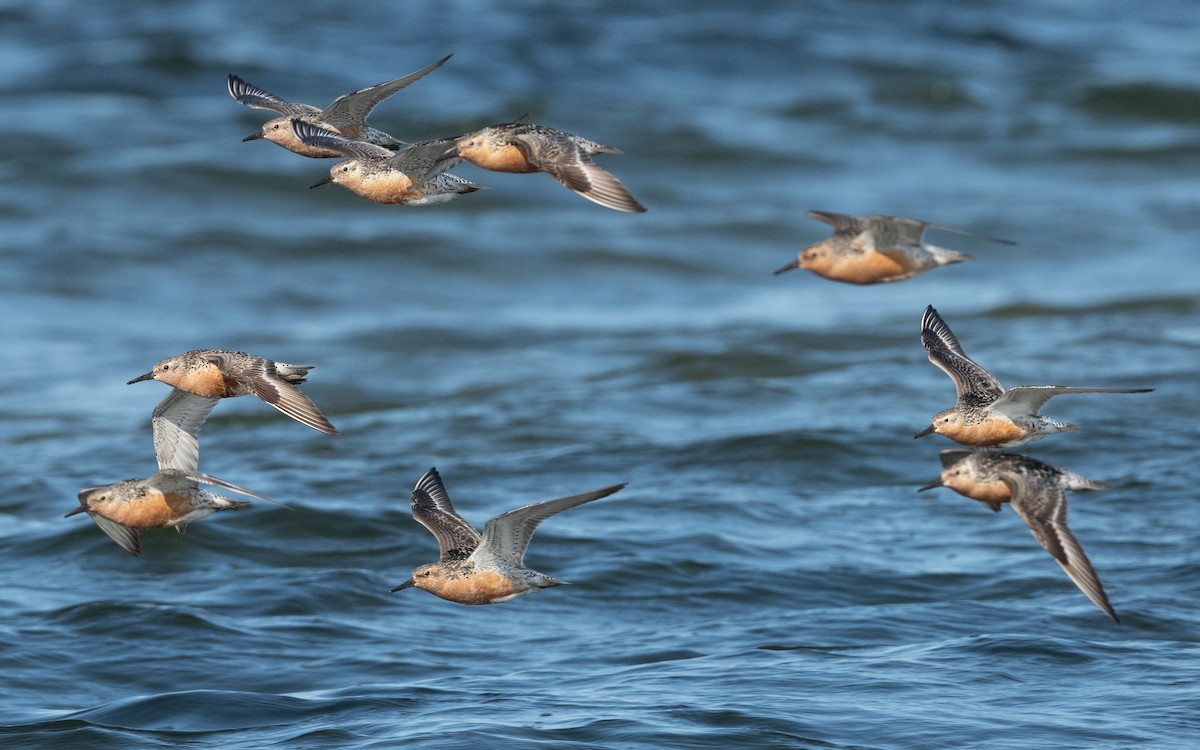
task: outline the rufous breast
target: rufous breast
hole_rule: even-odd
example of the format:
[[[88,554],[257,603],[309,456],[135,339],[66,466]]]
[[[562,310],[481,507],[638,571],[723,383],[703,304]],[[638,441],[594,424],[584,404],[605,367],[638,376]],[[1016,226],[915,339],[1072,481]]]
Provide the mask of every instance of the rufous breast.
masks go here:
[[[508,144],[493,148],[484,144],[473,147],[459,147],[459,155],[482,168],[494,171],[514,173],[526,173],[539,171],[536,167],[532,166],[521,148]]]
[[[979,447],[994,447],[1005,446],[1024,437],[1026,433],[1021,427],[1009,420],[1001,417],[990,416],[979,422],[951,425],[938,429],[939,433],[961,444]]]
[[[524,589],[516,581],[496,571],[478,571],[456,577],[445,577],[437,581],[437,588],[428,588],[427,590],[442,598],[464,604],[471,605],[489,604],[500,598],[509,597]]]

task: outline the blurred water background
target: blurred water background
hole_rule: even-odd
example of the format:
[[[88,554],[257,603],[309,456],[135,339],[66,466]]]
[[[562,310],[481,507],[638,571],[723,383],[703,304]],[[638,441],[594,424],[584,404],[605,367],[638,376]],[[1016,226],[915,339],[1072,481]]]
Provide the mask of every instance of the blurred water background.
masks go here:
[[[1194,2],[697,2],[296,4],[277,0],[89,3],[0,1],[0,320],[6,362],[0,384],[0,746],[16,748],[269,747],[342,748],[1186,748],[1200,736],[1197,515],[1200,47]],[[237,105],[224,90],[230,71],[285,97],[323,106],[340,94],[421,68],[450,52],[448,64],[378,107],[371,122],[408,141],[457,133],[520,116],[624,149],[600,159],[650,210],[623,215],[582,200],[547,177],[456,170],[490,189],[430,208],[375,205],[336,186],[305,190],[330,168],[262,141],[240,142],[271,115]],[[1026,446],[1021,452],[1109,483],[1111,491],[1071,496],[1071,522],[1124,622],[1114,626],[1072,585],[1009,509],[997,515],[949,491],[914,492],[938,474],[943,437],[911,438],[954,398],[951,382],[925,359],[917,325],[924,305],[935,304],[971,354],[1005,383],[1156,387],[1152,395],[1057,398],[1045,411],[1085,429]],[[128,556],[82,516],[63,520],[80,488],[154,473],[148,416],[167,388],[124,383],[169,354],[211,346],[317,365],[305,388],[343,433],[331,440],[246,397],[220,404],[201,435],[201,469],[289,504],[215,515],[181,536],[147,531],[141,557]],[[625,492],[547,521],[526,562],[574,584],[496,607],[464,608],[416,591],[386,593],[436,553],[436,542],[409,514],[410,487],[428,466],[438,466],[461,512],[477,524],[516,505],[628,480]],[[1018,241],[1014,248],[936,232],[929,238],[979,258],[898,284],[859,288],[775,269],[827,232],[805,210],[907,215]]]

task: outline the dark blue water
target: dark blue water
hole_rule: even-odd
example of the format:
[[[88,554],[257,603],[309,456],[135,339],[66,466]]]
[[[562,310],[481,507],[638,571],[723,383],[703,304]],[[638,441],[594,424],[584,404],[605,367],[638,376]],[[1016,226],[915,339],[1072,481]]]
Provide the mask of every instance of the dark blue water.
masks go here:
[[[5,747],[436,748],[1193,748],[1200,733],[1200,558],[1196,515],[1200,248],[1200,51],[1192,3],[930,2],[483,4],[125,3],[0,3],[0,320],[6,362],[0,388],[0,744]],[[270,115],[238,106],[224,91],[228,72],[310,104],[421,68],[452,51],[448,64],[377,108],[373,123],[411,141],[521,116],[624,149],[601,159],[650,210],[631,217],[583,201],[546,176],[457,171],[491,189],[430,208],[374,205],[336,186],[306,191],[330,166],[245,137]],[[1156,387],[1152,395],[1057,398],[1045,411],[1085,428],[1024,447],[1023,453],[1109,483],[1109,492],[1072,495],[1070,519],[1124,623],[1114,626],[1072,585],[1009,509],[997,515],[951,492],[915,493],[938,473],[942,437],[910,438],[953,399],[950,381],[926,360],[917,329],[924,306],[934,303],[972,355],[1004,382]],[[220,404],[202,434],[201,469],[286,503],[213,516],[187,532],[147,531],[141,557],[127,555],[84,518],[63,519],[80,488],[153,473],[149,412],[167,390],[159,384],[124,385],[161,357],[199,347],[235,348],[315,367],[306,389],[343,433],[331,440],[248,398]],[[463,514],[478,524],[516,505],[628,480],[622,493],[551,519],[538,532],[526,562],[573,584],[495,607],[464,608],[417,591],[386,592],[436,555],[436,541],[409,516],[408,493],[421,472],[436,464]],[[827,232],[806,209],[913,216],[1018,241],[1014,248],[945,233],[930,238],[979,258],[898,284],[859,288],[776,269]]]

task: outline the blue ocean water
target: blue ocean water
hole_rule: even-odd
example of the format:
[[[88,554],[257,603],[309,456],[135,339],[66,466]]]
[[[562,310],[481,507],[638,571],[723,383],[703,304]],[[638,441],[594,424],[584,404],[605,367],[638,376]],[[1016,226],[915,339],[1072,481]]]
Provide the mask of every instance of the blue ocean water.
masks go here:
[[[1190,748],[1200,728],[1196,467],[1200,168],[1200,55],[1190,3],[942,2],[558,3],[414,3],[298,6],[280,1],[0,3],[0,98],[9,132],[0,149],[0,343],[9,354],[0,388],[0,747],[606,748]],[[453,52],[448,64],[378,107],[372,123],[408,141],[450,134],[521,116],[623,149],[599,158],[650,210],[625,216],[580,199],[546,176],[457,170],[490,188],[434,208],[375,205],[336,186],[307,190],[330,166],[246,137],[270,115],[238,106],[224,90],[230,72],[286,97],[323,106],[339,94],[413,71]],[[1021,452],[1108,483],[1109,492],[1071,495],[1071,523],[1124,623],[1113,625],[1072,585],[1009,509],[997,515],[951,492],[915,493],[938,474],[942,437],[911,438],[953,399],[950,381],[924,357],[917,326],[925,305],[936,305],[973,357],[1006,383],[1155,387],[1151,395],[1056,398],[1045,410],[1084,429],[1023,447]],[[316,365],[305,389],[343,433],[331,440],[248,398],[220,404],[202,433],[201,469],[285,503],[212,516],[186,533],[146,532],[141,557],[127,555],[84,518],[63,519],[80,488],[153,473],[149,415],[166,388],[125,382],[169,354],[210,346]],[[386,592],[438,553],[435,540],[409,515],[408,492],[427,467],[438,466],[460,511],[476,524],[517,505],[627,480],[622,493],[546,521],[525,561],[572,584],[496,607],[461,607],[416,591]],[[929,238],[978,258],[897,284],[857,288],[778,268],[827,232],[805,210],[913,216],[1019,242],[1011,247],[946,233]]]

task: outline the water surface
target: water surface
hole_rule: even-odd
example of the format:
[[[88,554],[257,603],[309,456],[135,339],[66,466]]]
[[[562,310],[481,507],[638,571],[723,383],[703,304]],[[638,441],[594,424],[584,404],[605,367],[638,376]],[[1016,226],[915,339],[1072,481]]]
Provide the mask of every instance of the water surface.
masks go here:
[[[0,148],[0,330],[9,355],[0,385],[0,676],[2,743],[12,747],[861,748],[1190,747],[1197,730],[1196,368],[1200,339],[1196,221],[1200,52],[1189,4],[854,2],[566,6],[536,2],[327,6],[207,1],[182,5],[50,3],[0,6],[0,97],[10,133]],[[522,115],[623,149],[601,159],[650,210],[631,217],[585,202],[545,176],[458,171],[490,189],[428,209],[374,205],[336,186],[306,191],[330,166],[245,137],[270,115],[236,105],[223,88],[228,72],[310,104],[415,70],[453,52],[447,65],[377,108],[373,123],[406,140],[446,135]],[[1114,626],[1074,588],[1009,509],[997,515],[946,490],[918,496],[947,440],[910,438],[953,399],[950,381],[924,358],[917,327],[924,305],[935,304],[971,353],[1003,382],[1156,387],[1152,395],[1057,398],[1046,410],[1085,429],[1026,446],[1024,453],[1109,483],[1109,492],[1072,495],[1071,521],[1124,623]],[[153,473],[148,414],[167,391],[159,384],[124,385],[164,355],[216,346],[317,365],[305,388],[343,433],[331,440],[248,398],[220,404],[202,434],[201,469],[284,502],[211,517],[186,533],[146,532],[142,557],[128,556],[84,518],[63,519],[79,488]],[[418,592],[386,593],[437,552],[435,540],[409,516],[408,491],[428,466],[438,466],[461,512],[476,523],[521,504],[628,480],[622,493],[552,519],[539,530],[526,562],[573,584],[497,607],[463,608]],[[827,231],[806,209],[912,216],[1018,241],[1014,248],[942,232],[929,238],[979,258],[900,284],[858,288],[776,269]]]

